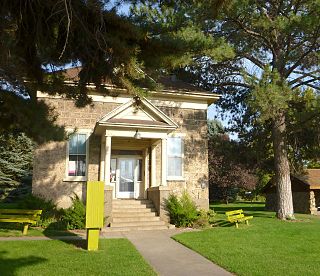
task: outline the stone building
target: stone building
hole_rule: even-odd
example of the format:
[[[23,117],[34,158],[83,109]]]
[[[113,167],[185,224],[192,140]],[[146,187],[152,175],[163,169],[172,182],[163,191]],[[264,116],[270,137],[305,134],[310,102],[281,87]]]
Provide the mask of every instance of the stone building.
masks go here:
[[[208,192],[207,107],[218,99],[217,95],[203,91],[168,76],[162,79],[163,89],[159,91],[151,91],[147,98],[133,97],[124,90],[108,85],[108,96],[92,92],[92,104],[82,108],[76,108],[73,101],[57,96],[50,96],[44,92],[38,91],[37,96],[39,101],[43,101],[54,109],[57,115],[58,124],[64,125],[66,130],[71,133],[69,141],[47,143],[38,147],[35,152],[32,190],[34,194],[44,197],[53,201],[60,207],[65,208],[70,206],[72,197],[76,194],[81,198],[85,200],[86,181],[100,180],[105,182],[105,214],[112,222],[115,206],[129,204],[128,200],[119,201],[119,199],[135,199],[140,202],[153,203],[158,215],[163,216],[163,199],[171,193],[181,194],[185,189],[200,208],[207,209],[209,205]],[[70,80],[76,78],[77,69],[71,69],[66,73]]]
[[[317,215],[320,214],[320,169],[308,169],[304,175],[296,176],[291,176],[292,188],[293,202],[294,212],[299,213],[304,213]],[[276,197],[276,187],[272,181],[267,184],[263,192],[266,194],[266,209],[272,211],[276,211],[276,206],[277,202]]]

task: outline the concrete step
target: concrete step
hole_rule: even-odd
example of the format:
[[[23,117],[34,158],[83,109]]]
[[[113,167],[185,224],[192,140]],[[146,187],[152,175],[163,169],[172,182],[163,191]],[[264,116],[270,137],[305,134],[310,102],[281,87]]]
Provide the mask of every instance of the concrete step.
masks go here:
[[[152,204],[152,201],[148,200],[113,200],[112,204],[115,205],[122,205],[120,206],[125,205],[125,206],[132,205],[141,205]]]
[[[154,208],[113,208],[112,210],[113,216],[116,213],[145,213],[156,212],[156,209]]]
[[[130,209],[128,208],[133,209],[139,209],[154,208],[154,205],[151,203],[147,203],[149,204],[138,204],[126,205],[122,205],[116,204],[118,205],[113,205],[113,209]]]
[[[171,229],[170,226],[165,225],[163,226],[138,226],[120,227],[110,227],[104,228],[102,232],[109,232],[132,231],[149,230],[160,230]]]
[[[136,216],[137,217],[130,216],[132,217],[113,217],[112,222],[133,222],[137,221],[141,222],[148,221],[161,221],[160,218],[161,217],[153,216],[140,216],[142,217]]]
[[[112,222],[110,226],[110,227],[114,228],[115,227],[130,227],[135,226],[133,227],[148,226],[164,226],[167,224],[163,221],[134,221],[132,222]]]
[[[156,213],[154,212],[124,212],[120,211],[122,212],[112,212],[112,214],[113,218],[128,217],[155,217],[156,215]]]

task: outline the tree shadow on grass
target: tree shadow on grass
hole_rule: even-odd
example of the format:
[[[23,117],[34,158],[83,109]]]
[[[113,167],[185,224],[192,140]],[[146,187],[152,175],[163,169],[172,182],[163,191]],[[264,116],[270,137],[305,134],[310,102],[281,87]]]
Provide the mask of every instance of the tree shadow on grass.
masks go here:
[[[228,206],[222,205],[224,206],[219,206],[215,205],[215,206],[211,208],[217,213],[223,213],[223,214],[228,211],[237,210],[241,209],[245,212],[249,212],[253,213],[258,212],[264,212],[268,213],[269,212],[265,211],[264,205],[260,206],[241,206],[243,205],[236,206],[232,205]]]
[[[43,232],[43,234],[47,237],[51,239],[58,239],[64,242],[64,243],[71,244],[78,248],[86,249],[86,239],[85,239],[81,236],[64,228],[61,228],[61,225],[57,222],[52,222]]]
[[[12,276],[17,275],[19,269],[26,266],[31,266],[47,261],[47,259],[35,256],[31,256],[18,258],[6,258],[4,255],[9,252],[5,251],[1,251],[0,254],[0,269],[1,267],[0,275]]]

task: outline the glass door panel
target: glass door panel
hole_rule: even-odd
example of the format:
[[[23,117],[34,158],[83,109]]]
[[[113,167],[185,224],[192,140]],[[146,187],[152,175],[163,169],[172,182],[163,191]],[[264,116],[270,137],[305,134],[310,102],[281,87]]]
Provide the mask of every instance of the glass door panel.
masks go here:
[[[116,198],[136,198],[139,196],[139,192],[142,175],[141,166],[142,168],[142,159],[133,157],[131,158],[117,158],[117,174],[116,178],[117,180],[116,185],[117,183],[117,190],[116,188],[117,193]]]
[[[135,164],[135,160],[129,160],[120,160],[120,176],[119,191],[122,192],[134,192],[134,178]]]

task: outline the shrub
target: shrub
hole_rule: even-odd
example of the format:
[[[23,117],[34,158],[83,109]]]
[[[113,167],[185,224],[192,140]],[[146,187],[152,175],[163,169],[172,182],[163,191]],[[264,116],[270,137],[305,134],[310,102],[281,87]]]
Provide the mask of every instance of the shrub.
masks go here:
[[[59,220],[61,216],[62,212],[56,208],[56,206],[52,201],[43,199],[43,198],[35,196],[35,195],[30,194],[27,196],[22,200],[18,203],[18,208],[25,209],[38,210],[42,210],[42,213],[40,219],[37,223],[37,226],[43,227],[45,228],[49,226],[50,224]]]
[[[203,209],[198,212],[198,217],[193,224],[193,227],[196,228],[205,228],[210,227],[214,224],[214,220],[215,214],[213,210],[203,210]]]
[[[195,204],[187,193],[188,192],[184,192],[181,197],[180,200],[176,195],[172,194],[171,194],[167,200],[165,202],[165,207],[166,209],[169,213],[170,218],[170,222],[178,227],[188,227],[192,226],[194,221],[197,219],[198,213],[197,208]]]
[[[62,216],[62,220],[65,224],[67,229],[69,230],[78,229],[85,229],[86,212],[84,203],[81,201],[77,195],[76,194],[72,201],[72,206],[64,211],[64,213]]]

